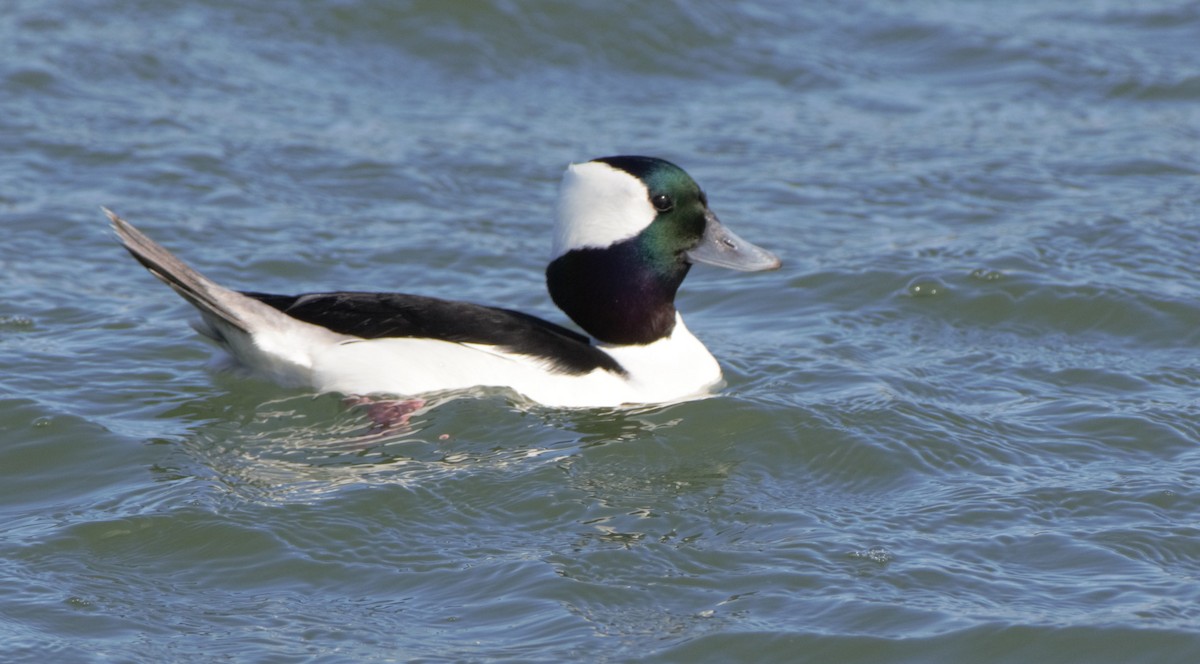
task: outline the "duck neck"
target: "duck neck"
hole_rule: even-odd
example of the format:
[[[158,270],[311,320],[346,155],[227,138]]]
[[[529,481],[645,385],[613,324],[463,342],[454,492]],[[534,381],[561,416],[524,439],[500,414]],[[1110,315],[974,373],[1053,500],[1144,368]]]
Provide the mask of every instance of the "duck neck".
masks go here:
[[[547,269],[547,286],[553,301],[578,325],[600,343],[622,345],[642,345],[652,343],[671,334],[675,326],[676,314],[674,299],[678,288],[691,266],[682,260],[665,266],[656,266],[647,259],[636,241],[627,241],[602,249],[588,248],[571,250],[551,262]]]

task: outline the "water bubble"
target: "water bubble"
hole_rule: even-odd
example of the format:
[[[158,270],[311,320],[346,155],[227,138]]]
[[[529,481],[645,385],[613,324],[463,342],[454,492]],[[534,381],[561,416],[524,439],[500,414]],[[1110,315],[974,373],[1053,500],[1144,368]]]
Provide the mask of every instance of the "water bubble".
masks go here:
[[[943,294],[948,290],[945,284],[941,281],[935,278],[926,276],[923,276],[912,279],[908,284],[906,288],[908,295],[912,297],[932,297]]]
[[[29,317],[18,315],[4,315],[0,317],[0,329],[29,330],[35,328],[35,322]]]
[[[1000,271],[985,269],[987,268],[977,268],[970,273],[971,278],[983,281],[995,281],[1000,279],[1004,276]]]
[[[872,547],[865,550],[855,551],[850,553],[851,558],[864,560],[875,563],[879,565],[885,565],[891,562],[894,558],[893,554],[883,547]]]
[[[70,596],[64,601],[68,606],[75,609],[79,609],[90,610],[96,608],[92,601],[76,596]]]

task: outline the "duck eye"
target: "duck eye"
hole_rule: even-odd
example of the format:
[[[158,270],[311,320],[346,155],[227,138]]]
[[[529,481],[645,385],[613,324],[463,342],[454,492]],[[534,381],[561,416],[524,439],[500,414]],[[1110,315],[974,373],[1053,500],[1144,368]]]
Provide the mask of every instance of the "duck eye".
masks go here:
[[[651,199],[652,204],[657,211],[662,212],[669,212],[673,207],[673,202],[669,195],[663,194],[653,195]]]

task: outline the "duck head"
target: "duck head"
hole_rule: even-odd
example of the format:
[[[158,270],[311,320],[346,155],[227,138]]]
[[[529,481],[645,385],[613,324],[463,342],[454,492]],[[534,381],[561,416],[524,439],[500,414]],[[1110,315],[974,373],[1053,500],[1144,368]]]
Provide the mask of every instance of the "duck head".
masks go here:
[[[774,254],[746,241],[727,229],[709,208],[706,194],[684,170],[666,160],[641,156],[613,156],[569,166],[561,184],[554,238],[553,258],[547,269],[547,287],[556,305],[597,341],[607,344],[648,344],[670,335],[675,325],[674,295],[694,262],[743,271],[775,270],[782,264]]]

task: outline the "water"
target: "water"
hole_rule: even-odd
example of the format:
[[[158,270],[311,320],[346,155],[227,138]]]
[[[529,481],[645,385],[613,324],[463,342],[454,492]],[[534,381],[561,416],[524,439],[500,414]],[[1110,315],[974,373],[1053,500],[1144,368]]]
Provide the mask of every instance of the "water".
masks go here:
[[[446,2],[149,2],[8,0],[0,27],[0,481],[0,659],[7,662],[713,661],[960,662],[1195,661],[1200,654],[1200,364],[1197,202],[1200,198],[1200,4],[1185,2],[654,3]],[[524,407],[494,393],[453,401],[418,417],[410,430],[372,439],[363,413],[344,410],[336,396],[315,397],[208,371],[209,350],[186,325],[188,306],[146,274],[114,244],[98,206],[107,204],[225,284],[259,290],[390,289],[501,304],[559,320],[541,285],[555,185],[566,162],[625,152],[665,156],[691,171],[732,229],[783,255],[784,270],[759,276],[694,269],[678,305],[725,367],[730,386],[709,401],[630,411],[561,411]]]

